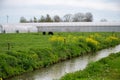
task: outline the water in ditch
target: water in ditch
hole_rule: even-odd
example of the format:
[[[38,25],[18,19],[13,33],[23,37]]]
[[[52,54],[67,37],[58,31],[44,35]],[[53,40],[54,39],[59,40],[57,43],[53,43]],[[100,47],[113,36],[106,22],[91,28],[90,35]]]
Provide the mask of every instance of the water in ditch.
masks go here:
[[[104,49],[100,51],[99,50],[96,54],[92,55],[89,55],[91,54],[84,56],[82,56],[69,60],[59,63],[53,65],[46,68],[42,68],[42,69],[27,73],[24,74],[19,76],[14,77],[8,80],[54,80],[59,79],[59,78],[67,73],[74,72],[79,70],[83,70],[87,65],[88,63],[92,61],[93,62],[101,59],[102,58],[106,57],[112,53],[115,53],[120,52],[120,45],[117,46],[112,48]]]

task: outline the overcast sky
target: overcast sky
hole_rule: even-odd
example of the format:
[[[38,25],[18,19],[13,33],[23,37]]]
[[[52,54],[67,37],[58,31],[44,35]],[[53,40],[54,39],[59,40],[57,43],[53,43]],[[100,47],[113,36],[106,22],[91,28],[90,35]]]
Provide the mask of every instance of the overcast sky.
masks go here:
[[[62,16],[69,13],[72,14],[80,12],[84,13],[89,12],[91,12],[93,15],[95,23],[96,21],[100,21],[100,19],[104,18],[108,20],[109,21],[120,21],[120,0],[0,0],[0,23],[6,23],[7,21],[7,15],[9,16],[8,21],[9,19],[9,23],[18,23],[21,16],[23,16],[27,18],[28,19],[33,18],[34,16],[38,18],[42,15],[50,14],[51,16],[56,15],[60,15],[58,16],[64,17]]]

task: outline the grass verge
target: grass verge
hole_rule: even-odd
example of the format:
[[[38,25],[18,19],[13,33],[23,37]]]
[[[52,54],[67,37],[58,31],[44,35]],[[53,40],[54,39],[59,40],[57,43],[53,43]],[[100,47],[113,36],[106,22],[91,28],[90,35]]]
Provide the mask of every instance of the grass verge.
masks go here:
[[[88,65],[87,68],[82,71],[79,71],[72,73],[67,74],[60,79],[61,80],[119,80],[120,78],[120,63],[119,65],[120,61],[120,51],[119,53],[113,54],[112,54],[108,57],[102,59],[96,62],[93,62]]]

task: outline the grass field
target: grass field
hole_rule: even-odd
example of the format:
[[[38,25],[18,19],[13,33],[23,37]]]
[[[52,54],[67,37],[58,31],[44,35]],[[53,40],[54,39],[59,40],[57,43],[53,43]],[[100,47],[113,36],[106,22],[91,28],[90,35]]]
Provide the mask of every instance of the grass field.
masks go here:
[[[26,51],[30,49],[31,48],[41,48],[50,47],[50,42],[49,44],[48,38],[51,36],[44,36],[40,34],[34,34],[36,33],[32,34],[0,34],[0,52],[4,52],[4,51],[8,50],[8,43],[10,43],[10,50],[15,50],[13,51],[21,50]]]
[[[119,80],[120,78],[120,63],[119,65],[120,61],[120,52],[116,54],[112,54],[108,57],[106,58],[104,58],[96,62],[90,63],[87,68],[82,71],[79,71],[72,73],[67,74],[60,79],[63,80]]]
[[[87,32],[81,33],[83,32],[75,32],[69,33],[64,32],[60,33],[54,33],[54,35],[43,35],[40,33],[32,33],[10,34],[0,34],[0,78],[7,78],[13,76],[18,75],[25,72],[32,71],[39,68],[48,67],[48,66],[58,62],[63,61],[67,59],[71,59],[71,58],[83,55],[87,53],[95,52],[101,49],[111,47],[116,45],[120,43],[120,33],[118,32],[115,33],[111,32],[100,32],[102,33],[90,32],[92,33]]]
[[[30,49],[31,48],[42,48],[51,47],[51,45],[49,41],[49,38],[52,37],[48,35],[44,35],[36,33],[26,34],[27,33],[23,33],[21,34],[0,34],[0,52],[3,52],[8,50],[8,43],[10,43],[10,50],[15,50],[13,51],[21,50],[25,51]],[[94,32],[92,33],[85,33],[73,32],[75,33],[71,32],[73,33],[55,33],[55,35],[59,35],[66,36],[70,35],[77,36],[89,36],[95,34]],[[113,33],[109,33],[105,32],[103,33],[99,33],[106,36],[112,35]],[[114,33],[115,34],[120,37],[119,33]]]

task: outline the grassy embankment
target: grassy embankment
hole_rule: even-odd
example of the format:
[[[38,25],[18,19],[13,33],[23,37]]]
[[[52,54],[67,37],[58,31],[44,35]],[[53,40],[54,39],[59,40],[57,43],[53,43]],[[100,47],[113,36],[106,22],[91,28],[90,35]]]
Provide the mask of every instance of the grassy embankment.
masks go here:
[[[112,54],[108,57],[102,59],[96,62],[93,62],[88,65],[87,68],[82,71],[79,71],[72,73],[67,74],[60,79],[61,80],[120,80],[120,63],[119,65],[120,61],[120,51],[119,53],[113,54]]]
[[[33,33],[35,34],[0,34],[0,78],[6,78],[20,74],[25,72],[32,71],[39,68],[46,67],[52,64],[68,59],[79,56],[89,53],[95,52],[101,49],[109,47],[114,46],[120,43],[120,33],[81,33],[77,32],[75,33],[57,33],[53,36],[44,35]],[[9,46],[8,44],[9,42]]]

